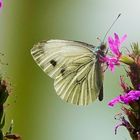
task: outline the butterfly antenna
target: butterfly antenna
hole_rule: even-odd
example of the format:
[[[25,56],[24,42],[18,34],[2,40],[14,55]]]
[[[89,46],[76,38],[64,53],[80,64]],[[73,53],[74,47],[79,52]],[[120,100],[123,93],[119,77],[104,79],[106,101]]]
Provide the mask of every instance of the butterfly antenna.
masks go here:
[[[103,42],[104,42],[106,37],[108,33],[116,22],[121,15],[121,13],[119,13],[117,17],[111,25],[107,31],[104,37]]]

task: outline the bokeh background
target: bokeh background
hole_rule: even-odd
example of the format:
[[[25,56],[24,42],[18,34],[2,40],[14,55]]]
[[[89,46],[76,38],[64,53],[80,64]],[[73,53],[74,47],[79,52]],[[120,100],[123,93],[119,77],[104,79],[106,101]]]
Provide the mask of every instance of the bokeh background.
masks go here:
[[[120,12],[122,15],[115,25],[112,28],[108,35],[113,35],[113,32],[117,32],[121,36],[126,33],[128,36],[127,41],[123,45],[129,47],[131,42],[140,42],[140,7],[139,9],[140,1],[138,0],[103,0],[39,0],[4,0],[4,6],[0,13],[0,52],[5,53],[4,57],[1,56],[1,60],[9,64],[8,66],[1,65],[1,71],[12,83],[13,92],[8,103],[11,105],[6,108],[6,124],[4,129],[7,130],[12,118],[14,121],[14,132],[19,133],[22,137],[23,140],[88,140],[126,140],[130,139],[128,133],[125,128],[120,128],[117,135],[114,134],[114,127],[119,122],[114,119],[114,115],[120,112],[120,107],[119,105],[114,108],[110,108],[107,104],[109,100],[118,95],[121,91],[119,84],[119,75],[124,74],[124,69],[121,67],[117,68],[113,74],[109,71],[105,72],[104,89],[104,100],[101,102],[98,101],[85,107],[78,107],[64,102],[59,99],[55,93],[53,86],[53,81],[46,75],[42,71],[34,62],[30,54],[30,50],[37,41],[52,39],[61,39],[78,40],[96,45],[99,45],[99,41],[95,38],[99,37],[102,39],[110,25]]]

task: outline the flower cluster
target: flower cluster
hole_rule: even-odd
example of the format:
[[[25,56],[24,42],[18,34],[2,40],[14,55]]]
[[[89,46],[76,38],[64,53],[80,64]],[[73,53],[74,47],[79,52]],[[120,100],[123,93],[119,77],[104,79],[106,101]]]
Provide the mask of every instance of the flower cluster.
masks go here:
[[[119,119],[121,122],[120,124],[115,127],[115,134],[120,126],[122,126],[126,127],[130,135],[133,140],[140,140],[140,51],[138,46],[139,45],[135,43],[130,47],[132,48],[132,52],[128,54],[123,55],[120,51],[121,42],[122,43],[125,41],[126,37],[126,35],[124,35],[120,40],[116,33],[114,33],[114,39],[111,37],[108,38],[108,44],[113,56],[112,57],[108,57],[106,58],[106,62],[108,65],[111,71],[115,71],[114,70],[115,65],[120,65],[122,61],[122,63],[127,64],[126,69],[126,74],[129,78],[131,82],[131,86],[129,85],[124,82],[124,79],[121,75],[120,80],[120,86],[122,87],[123,91],[120,95],[111,100],[108,104],[108,105],[112,107],[117,104],[120,103],[122,106],[122,108],[121,108],[124,113],[124,115],[119,115]],[[126,118],[125,116],[127,116],[127,120]]]
[[[120,51],[121,45],[125,40],[127,36],[126,33],[122,38],[118,38],[120,37],[115,33],[114,34],[114,40],[111,36],[109,37],[108,38],[108,42],[109,46],[112,56],[108,56],[106,55],[103,59],[104,63],[105,61],[111,71],[114,72],[115,65],[120,65],[119,59],[121,58],[121,53]]]
[[[129,104],[134,102],[140,99],[140,91],[138,90],[132,90],[128,92],[123,94],[124,95],[120,95],[113,99],[109,102],[109,106],[113,106],[118,103]]]

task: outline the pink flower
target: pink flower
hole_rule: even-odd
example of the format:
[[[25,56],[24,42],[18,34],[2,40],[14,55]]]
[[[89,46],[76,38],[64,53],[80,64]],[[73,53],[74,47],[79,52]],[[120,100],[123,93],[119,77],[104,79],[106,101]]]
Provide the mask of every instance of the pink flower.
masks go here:
[[[108,57],[110,56],[106,56],[102,58],[101,58],[103,62],[107,63],[107,65],[112,72],[114,72],[115,66],[116,65],[120,65],[119,59],[121,56],[121,54],[120,49],[119,51],[121,45],[125,40],[127,36],[128,35],[125,35],[120,39],[118,35],[115,33],[114,34],[114,40],[112,37],[108,37],[108,41],[110,49],[113,55],[114,56]]]
[[[106,56],[103,58],[102,58],[104,62],[106,62],[107,65],[112,72],[114,72],[115,68],[115,65],[120,65],[118,58],[114,57],[110,57]]]
[[[126,34],[120,39],[118,35],[119,34],[114,33],[114,39],[110,36],[109,38],[108,36],[108,41],[111,52],[116,56],[118,57],[122,56],[121,55],[120,49],[119,51],[121,45],[125,40],[127,36]]]
[[[109,106],[113,106],[112,107],[120,101],[120,96],[117,97],[111,100],[108,104]]]
[[[118,96],[110,101],[108,104],[109,106],[113,106],[118,103],[128,104],[136,101],[140,99],[140,91],[138,90],[133,90],[129,91],[129,92],[122,95]]]

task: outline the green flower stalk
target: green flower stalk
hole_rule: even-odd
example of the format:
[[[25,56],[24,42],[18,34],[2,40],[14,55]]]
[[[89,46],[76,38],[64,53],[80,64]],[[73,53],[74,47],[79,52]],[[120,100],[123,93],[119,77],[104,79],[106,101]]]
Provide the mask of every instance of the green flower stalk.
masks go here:
[[[121,41],[120,40],[116,33],[115,35],[115,39],[109,38],[109,43],[111,50],[116,53],[116,57],[118,61],[117,63],[119,64],[122,63],[126,64],[127,68],[126,70],[126,74],[129,78],[131,82],[131,86],[125,83],[124,79],[125,78],[121,76],[120,79],[120,86],[121,86],[123,90],[122,94],[116,97],[109,102],[108,105],[113,107],[115,105],[119,103],[123,104],[121,109],[123,113],[119,114],[118,116],[121,123],[115,127],[115,133],[117,133],[117,129],[121,126],[125,126],[128,131],[132,140],[140,140],[140,52],[139,48],[138,43],[134,43],[131,45],[132,51],[132,53],[127,54],[123,55],[120,51],[119,49]],[[116,65],[116,63],[113,64]]]

